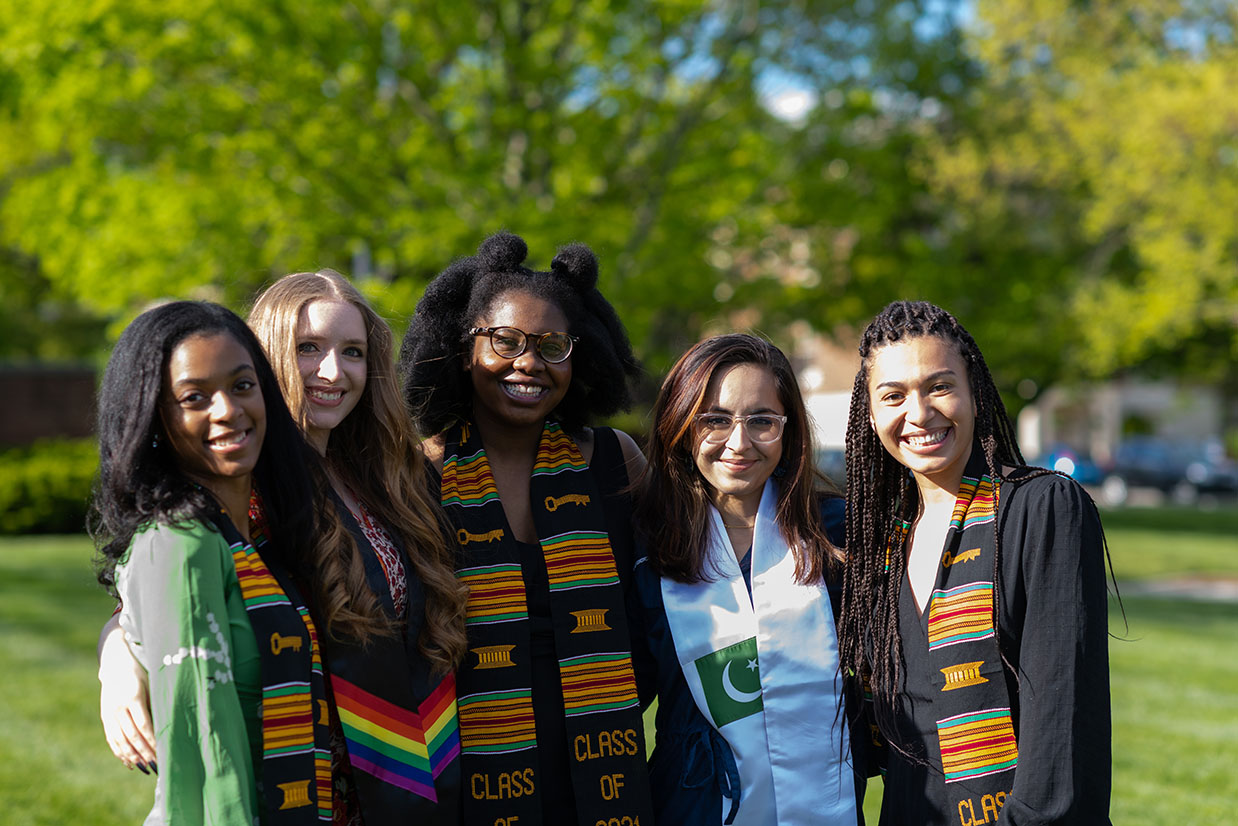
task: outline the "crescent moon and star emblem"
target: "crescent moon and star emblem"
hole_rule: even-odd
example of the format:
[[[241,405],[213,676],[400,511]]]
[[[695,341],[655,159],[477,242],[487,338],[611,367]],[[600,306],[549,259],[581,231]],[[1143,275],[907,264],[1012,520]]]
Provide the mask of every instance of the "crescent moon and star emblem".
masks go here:
[[[721,727],[761,712],[764,708],[756,637],[749,638],[698,658],[694,661],[704,702],[708,715],[716,726]]]
[[[724,667],[722,674],[722,687],[728,697],[739,703],[749,703],[761,698],[762,694],[759,688],[752,692],[744,692],[735,687],[730,677],[729,670],[734,661],[728,661]],[[757,667],[756,660],[750,659],[746,667],[751,671],[755,671]]]

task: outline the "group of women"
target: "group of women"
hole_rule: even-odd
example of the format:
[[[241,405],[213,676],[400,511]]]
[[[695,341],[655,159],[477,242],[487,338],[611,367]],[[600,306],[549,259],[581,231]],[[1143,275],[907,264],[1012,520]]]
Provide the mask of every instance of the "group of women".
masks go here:
[[[865,329],[849,424],[846,498],[825,490],[813,465],[812,429],[789,361],[775,346],[745,333],[712,337],[692,347],[670,371],[655,402],[646,457],[627,434],[595,424],[626,408],[639,366],[617,314],[597,289],[598,260],[583,244],[562,248],[546,272],[529,269],[523,240],[501,232],[429,284],[395,360],[388,327],[347,280],[332,272],[286,275],[257,298],[248,325],[218,305],[179,301],[144,312],[122,334],[103,378],[99,410],[100,469],[93,528],[101,549],[100,579],[120,600],[101,638],[102,719],[111,748],[124,763],[158,775],[149,824],[454,823],[479,824],[857,824],[867,776],[884,774],[881,824],[1092,824],[1109,822],[1109,718],[1103,537],[1092,501],[1069,479],[1026,467],[979,348],[953,316],[927,303],[895,302]],[[657,697],[656,742],[648,764],[642,710]]]

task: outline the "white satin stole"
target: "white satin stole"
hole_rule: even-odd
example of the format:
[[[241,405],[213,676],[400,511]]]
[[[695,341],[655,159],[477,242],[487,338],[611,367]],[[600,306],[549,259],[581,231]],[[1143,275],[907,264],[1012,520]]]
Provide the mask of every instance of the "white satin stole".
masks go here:
[[[856,802],[845,715],[838,710],[841,701],[837,637],[826,584],[803,585],[794,581],[795,558],[775,523],[777,489],[773,479],[766,482],[754,528],[751,599],[718,512],[713,508],[706,570],[722,574],[715,581],[684,585],[663,577],[661,589],[678,659],[697,706],[729,743],[738,764],[742,794],[735,826],[812,825],[855,826]],[[710,709],[697,660],[734,645],[747,650],[755,637],[762,709],[719,725]],[[746,701],[755,692],[738,690],[732,673],[715,674],[707,668],[712,682],[720,677],[723,691],[732,701]],[[716,685],[711,688],[716,704],[725,702]],[[736,659],[737,672],[752,664]],[[730,801],[723,800],[723,817],[730,810]]]

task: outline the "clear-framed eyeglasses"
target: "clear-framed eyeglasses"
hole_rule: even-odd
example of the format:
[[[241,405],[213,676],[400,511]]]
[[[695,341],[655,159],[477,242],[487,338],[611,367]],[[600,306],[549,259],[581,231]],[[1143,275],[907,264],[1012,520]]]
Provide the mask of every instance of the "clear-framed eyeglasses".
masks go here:
[[[501,327],[472,328],[468,331],[470,336],[487,336],[494,352],[501,357],[513,359],[524,353],[532,340],[539,357],[545,362],[555,364],[563,362],[571,355],[574,343],[580,339],[565,332],[550,332],[539,334],[532,334],[513,327],[499,326]]]
[[[724,442],[728,440],[737,424],[743,427],[749,439],[757,443],[773,443],[781,438],[788,416],[762,413],[743,416],[738,416],[722,413],[702,413],[696,415],[695,419],[705,442],[715,444]]]

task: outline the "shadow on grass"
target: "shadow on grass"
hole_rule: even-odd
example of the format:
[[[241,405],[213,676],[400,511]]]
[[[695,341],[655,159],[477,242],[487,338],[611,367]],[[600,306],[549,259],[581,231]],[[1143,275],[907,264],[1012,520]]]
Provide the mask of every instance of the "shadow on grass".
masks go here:
[[[1214,510],[1186,507],[1133,508],[1101,509],[1101,516],[1106,530],[1147,531],[1165,533],[1184,533],[1209,535],[1235,542],[1236,554],[1238,549],[1238,507],[1219,508]]]
[[[1164,597],[1139,594],[1137,595],[1124,595],[1123,601],[1126,606],[1128,615],[1168,625],[1198,627],[1219,624],[1231,625],[1238,620],[1238,604],[1215,601],[1189,600],[1173,597]]]
[[[0,598],[0,628],[7,633],[22,632],[34,635],[58,649],[88,652],[92,657],[99,630],[112,611],[116,601],[97,584],[91,568],[88,552],[82,553],[89,546],[76,538],[70,543],[62,541],[60,545],[44,554],[41,544],[26,540],[16,549],[12,546],[3,549],[4,558],[0,560]]]

